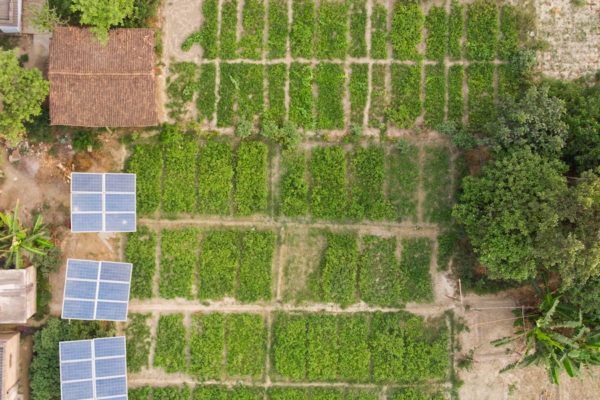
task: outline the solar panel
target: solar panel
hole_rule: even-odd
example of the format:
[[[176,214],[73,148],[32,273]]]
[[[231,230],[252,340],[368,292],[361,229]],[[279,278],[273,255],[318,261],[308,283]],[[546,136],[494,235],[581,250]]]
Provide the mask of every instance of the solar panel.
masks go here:
[[[92,400],[113,399],[127,400],[127,377],[125,337],[100,338],[91,340],[69,341],[59,343],[61,394],[62,400]]]
[[[73,232],[132,232],[136,230],[136,174],[100,173],[73,173],[71,177],[71,228]]]
[[[132,264],[126,263],[68,259],[63,301],[62,319],[125,321],[127,316],[132,269]]]

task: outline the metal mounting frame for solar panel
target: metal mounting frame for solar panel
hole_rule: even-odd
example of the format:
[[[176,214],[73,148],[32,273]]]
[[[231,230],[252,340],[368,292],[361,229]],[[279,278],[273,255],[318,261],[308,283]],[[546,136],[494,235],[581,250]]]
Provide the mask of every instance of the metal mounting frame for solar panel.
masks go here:
[[[101,338],[89,340],[65,341],[59,343],[61,400],[128,400],[127,383],[126,342],[124,336]]]
[[[71,176],[71,231],[76,232],[132,232],[136,231],[137,218],[136,213],[136,175],[124,173],[88,173],[74,172]]]
[[[62,319],[121,321],[127,321],[127,316],[133,265],[129,263],[100,261],[68,259],[63,298]]]

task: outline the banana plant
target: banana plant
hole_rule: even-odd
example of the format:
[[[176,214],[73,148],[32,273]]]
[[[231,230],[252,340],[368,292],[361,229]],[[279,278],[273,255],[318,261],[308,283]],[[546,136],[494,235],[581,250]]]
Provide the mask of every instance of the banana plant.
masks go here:
[[[43,223],[43,219],[40,214],[35,218],[33,226],[30,229],[23,227],[18,216],[19,204],[17,203],[12,213],[4,213],[0,212],[0,257],[4,262],[4,268],[22,268],[24,265],[24,260],[26,256],[30,257],[36,255],[45,256],[47,250],[53,247],[53,243],[50,241],[46,227]]]
[[[583,367],[595,365],[600,365],[600,330],[590,328],[586,325],[581,310],[567,303],[561,303],[561,297],[546,292],[540,305],[539,310],[528,318],[516,332],[514,336],[502,338],[491,343],[496,346],[500,346],[520,340],[524,340],[524,349],[520,359],[504,368],[502,371],[533,365],[540,365],[545,367],[552,383],[558,384],[560,372],[565,371],[569,377],[579,376]]]

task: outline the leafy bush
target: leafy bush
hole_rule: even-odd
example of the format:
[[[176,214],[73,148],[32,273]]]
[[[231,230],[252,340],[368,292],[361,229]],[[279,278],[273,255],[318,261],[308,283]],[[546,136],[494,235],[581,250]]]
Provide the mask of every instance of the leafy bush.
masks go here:
[[[150,318],[150,314],[134,314],[130,313],[128,317],[128,322],[125,334],[127,342],[126,343],[127,367],[129,372],[139,372],[148,366],[151,340],[151,335],[150,328],[148,324],[148,319]]]
[[[316,107],[317,111],[317,127],[325,129],[340,129],[344,127],[344,110],[343,103],[345,75],[344,70],[342,65],[335,64],[319,63],[316,69],[315,79],[318,90],[318,94]]]
[[[233,188],[233,152],[229,143],[214,139],[208,141],[200,147],[198,162],[198,180],[199,184],[198,209],[201,214],[210,214],[229,215],[231,211],[231,200]]]
[[[426,65],[425,98],[425,122],[428,126],[436,128],[444,122],[445,104],[445,73],[443,64],[438,64],[434,65]]]
[[[352,315],[342,315],[337,317],[337,333],[339,352],[337,367],[337,377],[346,381],[357,382],[370,382],[370,352],[368,340],[370,327],[369,326],[369,318],[364,314],[356,314]]]
[[[161,194],[161,181],[163,169],[163,155],[160,147],[154,144],[148,145],[139,144],[134,147],[133,152],[127,163],[127,171],[136,174],[136,193],[137,211],[139,216],[154,214],[158,209],[160,204]]]
[[[493,83],[494,69],[494,65],[490,63],[483,63],[479,64],[470,64],[467,71],[469,94],[468,98],[469,118],[469,125],[470,129],[477,132],[483,130],[489,122],[495,118],[494,93]]]
[[[388,213],[388,204],[386,203],[384,191],[385,172],[384,159],[384,151],[382,147],[376,146],[372,146],[365,148],[361,147],[357,147],[352,154],[350,159],[351,177],[351,207],[348,214],[359,220],[382,220]]]
[[[308,343],[307,350],[307,379],[310,381],[330,381],[335,380],[337,374],[338,358],[339,350],[337,340],[337,316],[330,314],[312,314],[307,316],[307,339]]]
[[[281,127],[272,122],[267,120],[263,125],[262,135],[280,144],[283,150],[294,148],[302,142],[303,136],[294,123],[290,121],[284,121]]]
[[[160,315],[157,329],[156,346],[154,358],[154,367],[163,368],[167,373],[186,372],[186,357],[185,353],[186,343],[186,335],[183,323],[183,315],[178,314]]]
[[[404,271],[400,270],[400,264],[396,258],[396,250],[397,244],[395,238],[383,238],[369,235],[362,238],[362,242],[361,253],[359,259],[359,287],[361,299],[370,305],[377,306],[383,306],[398,307],[402,305],[402,299],[407,298],[404,292],[406,279]]]
[[[192,324],[190,338],[190,373],[199,379],[204,380],[216,380],[221,379],[223,373],[224,357],[225,331],[225,319],[222,314],[214,313],[209,314],[196,314],[192,316]],[[193,396],[201,398],[203,398],[195,395]]]
[[[441,224],[446,224],[450,221],[451,215],[451,208],[453,203],[451,195],[450,158],[449,150],[445,147],[439,146],[426,147],[423,171],[423,185],[425,192],[425,197],[423,205],[424,213],[424,219],[429,222]]]
[[[427,29],[426,50],[427,59],[443,61],[446,54],[449,43],[449,25],[448,27],[449,21],[448,15],[443,7],[434,6],[430,9],[425,21],[425,28]]]
[[[216,69],[214,64],[205,64],[200,67],[200,72],[197,83],[197,95],[196,106],[198,113],[198,117],[201,121],[205,119],[209,122],[213,119],[213,114],[215,113],[216,105],[215,89],[216,81]]]
[[[242,58],[257,59],[262,59],[263,41],[263,36],[265,17],[265,9],[264,2],[260,0],[244,0],[244,3],[242,11],[242,30],[240,39],[238,45],[240,55]]]
[[[310,193],[311,212],[314,217],[320,219],[341,219],[345,217],[347,204],[346,160],[343,148],[338,146],[320,147],[313,150],[310,162],[310,169],[312,180],[312,185]]]
[[[433,291],[430,271],[430,267],[432,255],[432,243],[430,239],[426,238],[416,238],[414,239],[406,239],[402,240],[401,264],[400,267],[406,276],[406,291],[404,299],[419,302],[433,302]]]
[[[268,46],[268,57],[272,59],[279,58],[283,58],[286,54],[286,50],[288,34],[288,13],[287,2],[284,0],[271,0],[269,3],[269,9]]]
[[[188,299],[192,298],[192,288],[198,261],[198,231],[194,228],[187,228],[178,230],[163,230],[161,234],[160,280],[159,291],[161,297],[168,299],[180,297]]]
[[[203,50],[202,56],[206,59],[215,59],[217,56],[217,43],[218,21],[217,17],[218,13],[218,0],[206,0],[202,2],[202,8],[203,24],[201,28],[186,38],[181,47],[185,51],[189,51],[195,43],[199,44]]]
[[[388,91],[385,84],[386,66],[374,64],[372,67],[372,71],[371,76],[372,82],[371,99],[369,111],[369,125],[372,127],[378,128],[385,122],[385,115],[388,105],[388,99],[387,101]]]
[[[399,128],[410,128],[414,125],[416,118],[421,115],[422,107],[420,96],[421,88],[421,70],[422,66],[419,62],[417,65],[408,65],[394,64],[391,66],[392,80],[392,95],[391,104],[387,114],[390,121],[394,123]]]
[[[347,38],[349,29],[348,22],[348,14],[349,8],[346,2],[330,1],[321,1],[319,5],[318,14],[318,20],[316,36],[316,54],[319,59],[344,59],[347,53],[349,44]]]
[[[281,313],[277,313],[274,318],[273,327],[273,368],[276,374],[282,377],[296,381],[304,380],[306,376],[307,338],[307,321],[304,315]]]
[[[126,260],[134,265],[131,282],[131,297],[141,299],[147,299],[152,297],[153,293],[152,284],[156,269],[156,234],[145,226],[138,226],[137,232],[129,233],[127,237],[127,241],[125,249],[125,254]]]
[[[464,77],[464,65],[454,65],[449,67],[448,74],[448,116],[448,120],[461,125],[464,112],[463,85]]]
[[[290,69],[289,95],[290,99],[289,112],[289,120],[306,129],[311,129],[314,125],[314,118],[313,111],[314,103],[312,90],[313,74],[311,66],[297,63],[292,63]]]
[[[96,321],[79,321],[75,320],[65,321],[51,316],[44,326],[33,335],[33,356],[29,370],[31,395],[36,399],[49,400],[60,400],[61,387],[60,383],[59,342],[63,341],[91,339],[110,336],[114,336],[114,324]]]
[[[467,40],[466,42],[467,56],[469,60],[490,61],[496,57],[499,31],[498,20],[498,9],[496,3],[490,0],[477,0],[468,6],[467,11]]]
[[[245,141],[240,143],[236,154],[235,177],[235,185],[234,198],[236,215],[246,216],[266,211],[268,203],[268,148],[264,143],[253,141]]]
[[[387,24],[387,8],[382,4],[377,3],[373,5],[371,20],[371,57],[374,59],[383,59],[387,58],[387,43],[388,39]]]
[[[160,4],[160,0],[134,0],[133,5],[133,12],[126,17],[121,25],[126,28],[143,28],[148,27],[157,14]]]
[[[363,126],[364,114],[368,96],[368,65],[364,64],[353,64],[351,67],[351,73],[349,86],[351,110],[351,123]]]
[[[498,110],[498,119],[490,125],[489,133],[493,144],[498,151],[508,151],[528,146],[535,152],[541,155],[552,158],[559,158],[562,154],[568,133],[568,127],[564,121],[566,110],[564,102],[556,97],[549,96],[548,87],[543,87],[538,88],[534,86],[528,90],[520,100],[504,99]]]
[[[290,40],[291,53],[293,57],[311,58],[313,55],[315,29],[316,31],[315,4],[313,0],[295,0],[292,5],[293,7],[293,21],[291,25]]]
[[[462,41],[464,26],[463,7],[458,0],[452,0],[448,25],[448,53],[451,58],[456,60],[462,58],[463,48]]]
[[[349,55],[352,57],[363,57],[367,56],[367,49],[365,34],[367,21],[366,0],[352,0],[349,5],[350,17],[350,40]]]
[[[285,99],[285,88],[287,76],[287,68],[285,64],[267,65],[268,97],[268,106],[266,109],[266,119],[271,121],[280,126],[284,122],[286,114]]]
[[[236,57],[237,53],[237,0],[224,0],[221,4],[221,18],[220,41],[220,58],[225,59],[232,59]]]
[[[403,221],[407,220],[416,221],[417,215],[417,191],[419,180],[419,167],[418,163],[419,153],[419,149],[415,146],[409,145],[402,149],[397,147],[392,149],[389,155],[388,169],[386,173],[387,178],[388,198],[394,213],[395,220]]]
[[[420,60],[422,56],[419,54],[418,47],[422,39],[422,32],[425,18],[418,0],[405,0],[407,1],[395,2],[394,5],[392,20],[392,30],[390,36],[390,40],[392,45],[394,58],[401,60]]]
[[[196,209],[196,161],[198,149],[198,145],[196,141],[192,136],[182,134],[175,126],[166,126],[161,131],[160,138],[163,148],[165,160],[165,169],[163,181],[162,210],[168,215],[174,215],[178,213],[193,213]],[[193,189],[192,195],[189,189]]]
[[[124,22],[125,18],[133,14],[134,8],[134,0],[72,0],[71,7],[71,11],[79,13],[79,20],[82,25],[91,25],[90,29],[96,36],[99,41],[104,45],[108,43],[109,37],[108,31],[111,27],[120,25]]]
[[[565,170],[564,164],[554,160],[548,160],[526,148],[509,154],[485,166],[478,177],[467,177],[463,179],[463,191],[460,200],[453,213],[458,222],[464,225],[467,234],[480,261],[487,269],[488,276],[492,279],[523,281],[536,276],[538,266],[543,262],[548,267],[546,256],[554,246],[553,241],[548,239],[548,235],[557,226],[559,215],[559,202],[567,189],[565,178],[561,175]]]
[[[179,119],[188,115],[189,111],[189,104],[193,101],[196,85],[198,69],[197,65],[191,62],[179,62],[169,65],[170,74],[167,79],[167,89],[168,101],[166,105],[169,116],[174,119]]]
[[[221,75],[219,89],[219,100],[217,106],[217,126],[222,127],[232,126],[234,123],[234,105],[238,89],[237,76],[236,77],[237,68],[237,64],[220,63],[220,71]]]
[[[226,338],[227,354],[226,366],[227,372],[230,377],[245,377],[260,378],[264,372],[266,352],[266,345],[267,335],[265,323],[261,315],[243,314],[229,314],[226,319],[226,330],[227,334]]]
[[[243,302],[255,302],[260,300],[267,301],[271,299],[272,295],[272,267],[274,250],[276,242],[276,237],[274,233],[270,231],[256,231],[252,230],[244,233],[242,237],[242,254],[238,276],[239,280],[237,291],[237,299]]]
[[[344,233],[327,233],[327,243],[319,273],[320,273],[318,280],[320,284],[320,297],[323,301],[340,304],[342,307],[350,305],[356,301],[357,293],[358,248],[356,234]]]
[[[282,167],[283,171],[280,184],[280,205],[281,213],[286,216],[300,216],[308,214],[308,184],[306,178],[306,157],[305,153],[300,151],[296,152],[291,150],[283,152],[282,163]]]
[[[237,126],[235,128],[235,136],[241,139],[245,139],[253,135],[254,123],[244,119],[243,120],[239,121]]]
[[[225,297],[230,297],[234,295],[241,254],[240,243],[240,233],[232,230],[223,230],[221,231],[210,231],[205,233],[203,237],[200,259],[200,266],[198,292],[199,299],[221,299]]]
[[[102,143],[99,138],[100,131],[96,130],[88,129],[86,130],[78,130],[73,133],[72,137],[72,141],[73,149],[77,152],[84,152],[92,150],[98,150],[102,148]]]
[[[36,268],[37,281],[36,290],[36,313],[33,318],[42,318],[50,313],[50,304],[52,300],[52,289],[49,277],[50,274],[58,271],[63,264],[63,255],[60,248],[56,247],[52,247],[43,255],[37,255],[33,257],[32,263]]]

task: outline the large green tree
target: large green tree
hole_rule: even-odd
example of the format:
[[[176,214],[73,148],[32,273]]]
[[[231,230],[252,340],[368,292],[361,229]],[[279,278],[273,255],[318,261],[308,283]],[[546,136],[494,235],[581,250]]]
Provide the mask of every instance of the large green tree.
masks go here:
[[[20,66],[16,54],[12,51],[0,51],[0,138],[8,141],[10,145],[15,145],[24,137],[25,131],[23,122],[31,120],[42,112],[41,104],[48,95],[49,85],[44,79],[40,71],[36,69],[25,69]]]
[[[92,30],[96,35],[101,43],[107,43],[108,39],[108,32],[111,27],[122,24],[126,18],[132,14],[134,10],[134,0],[73,0],[71,7],[72,11],[80,13],[80,22],[85,25],[90,25]]]
[[[548,249],[554,245],[560,220],[560,204],[567,191],[567,182],[563,175],[566,168],[560,161],[545,158],[526,147],[507,154],[485,166],[478,176],[466,177],[463,181],[463,192],[453,213],[458,222],[464,225],[467,234],[481,262],[487,269],[490,278],[495,279],[522,281],[535,277],[539,266],[551,266],[554,261],[548,258]]]

